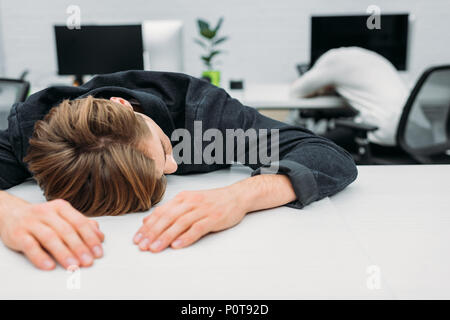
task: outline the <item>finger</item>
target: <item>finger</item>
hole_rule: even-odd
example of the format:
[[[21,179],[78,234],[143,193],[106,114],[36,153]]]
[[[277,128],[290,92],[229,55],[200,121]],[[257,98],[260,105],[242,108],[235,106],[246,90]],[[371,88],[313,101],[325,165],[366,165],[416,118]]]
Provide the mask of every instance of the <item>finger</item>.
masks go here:
[[[213,223],[208,219],[203,219],[193,224],[185,233],[184,233],[174,241],[173,241],[171,245],[173,249],[183,248],[188,246],[192,244],[211,231]]]
[[[87,247],[73,227],[62,218],[56,214],[52,216],[50,215],[45,216],[44,221],[49,227],[54,230],[65,243],[68,247],[78,258],[81,262],[83,266],[88,266],[92,265],[93,261],[93,256],[89,248]]]
[[[37,239],[42,247],[46,249],[63,267],[67,269],[72,266],[79,266],[80,264],[73,253],[69,249],[63,242],[59,237],[58,234],[45,224],[34,224],[29,226],[29,230],[33,237]]]
[[[26,234],[22,236],[22,245],[20,251],[23,252],[26,257],[38,268],[44,270],[51,270],[55,268],[55,263],[53,259],[44,251],[38,242],[30,234]]]
[[[93,227],[93,228],[102,243],[104,240],[104,235],[102,231],[100,229],[99,223],[95,220],[89,219],[89,221]]]
[[[103,255],[103,251],[101,243],[102,241],[102,237],[99,237],[97,232],[94,230],[96,229],[92,224],[89,219],[84,216],[78,211],[73,208],[70,204],[64,201],[64,202],[57,204],[58,212],[67,222],[71,224],[78,233],[85,244],[90,248],[93,253],[95,257],[99,258]]]
[[[181,216],[168,228],[157,238],[157,240],[152,243],[149,248],[153,252],[158,252],[163,250],[173,242],[177,238],[184,232],[190,228],[194,223],[202,219],[204,216],[202,212],[198,210],[199,211],[193,211]]]
[[[192,203],[190,204],[184,203],[182,206],[180,203],[181,198],[179,193],[178,195],[167,203],[154,209],[152,213],[146,216],[143,220],[143,225],[138,231],[133,239],[134,243],[138,244],[142,242],[144,233],[148,232],[148,231],[161,217],[163,215],[168,211],[169,211],[173,208],[184,207],[184,211],[186,212],[194,207]]]
[[[77,230],[83,240],[91,250],[95,257],[99,258],[103,256],[103,251],[101,241],[102,243],[102,238],[99,238],[99,237],[95,231],[89,223],[84,223],[80,225],[79,225]]]
[[[151,216],[151,214],[147,215],[145,218],[144,216],[143,223],[145,224]]]
[[[164,211],[164,213],[159,213],[154,223],[150,225],[150,221],[144,225],[140,232],[142,235],[142,239],[139,243],[139,248],[142,250],[148,250],[148,245],[153,243],[157,239],[161,233],[169,227],[176,219],[189,211],[190,206],[184,205],[180,205],[178,206],[172,206]]]
[[[135,244],[139,244],[143,238],[143,234],[157,219],[157,215],[159,215],[154,213],[158,212],[156,210],[158,208],[154,208],[156,209],[151,213],[145,217],[142,221],[142,225],[138,230],[133,238],[134,245]]]
[[[164,215],[168,214],[167,212],[171,210],[171,206],[165,205],[166,206],[156,208],[150,216],[137,232],[134,238],[134,243],[138,245],[141,250],[148,250],[148,245],[153,241],[154,237],[150,232],[151,228],[161,219],[162,219]],[[167,215],[164,219],[168,219]]]
[[[143,236],[154,222],[156,219],[155,212],[152,212],[149,216],[143,219],[143,223],[134,236],[133,239],[134,244],[138,245],[143,239]],[[153,216],[152,220],[149,219]]]
[[[170,203],[169,203],[154,209],[151,214],[144,218],[142,226],[139,228],[133,239],[134,244],[140,244],[143,239],[144,241],[143,236],[147,234],[149,230],[167,211],[171,210],[172,206]],[[145,241],[148,242],[148,240]]]
[[[153,226],[156,221],[161,218],[161,217],[168,209],[169,211],[171,206],[170,204],[166,204],[166,205],[161,206],[154,209],[152,213],[143,219],[143,224],[138,231],[135,236],[133,240],[135,244],[139,244],[143,239],[143,235],[147,233],[149,229]]]

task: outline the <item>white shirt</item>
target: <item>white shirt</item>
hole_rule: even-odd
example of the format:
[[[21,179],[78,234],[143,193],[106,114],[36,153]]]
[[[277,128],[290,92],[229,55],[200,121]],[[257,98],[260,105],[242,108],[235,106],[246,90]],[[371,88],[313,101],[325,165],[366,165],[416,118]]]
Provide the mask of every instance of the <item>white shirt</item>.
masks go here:
[[[378,130],[368,135],[369,141],[379,144],[391,146],[396,144],[395,137],[400,116],[409,93],[393,65],[381,55],[368,50],[356,47],[346,47],[329,50],[318,59],[312,69],[307,72],[292,84],[291,95],[298,97],[305,97],[313,95],[318,91],[328,86],[334,87],[335,91],[345,99],[354,108],[360,112],[356,120],[379,126]]]

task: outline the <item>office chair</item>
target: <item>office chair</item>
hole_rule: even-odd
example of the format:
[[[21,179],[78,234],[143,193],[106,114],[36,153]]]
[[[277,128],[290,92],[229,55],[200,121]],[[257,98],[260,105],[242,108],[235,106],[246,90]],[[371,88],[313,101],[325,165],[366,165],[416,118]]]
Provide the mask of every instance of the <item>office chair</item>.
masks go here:
[[[8,125],[7,120],[10,110],[13,104],[17,102],[22,102],[26,99],[29,92],[30,84],[26,81],[22,79],[14,79],[0,78],[0,130],[6,129]]]
[[[359,164],[427,164],[450,163],[450,65],[442,65],[429,68],[419,78],[406,102],[398,125],[396,137],[397,144],[400,151],[393,155],[388,153],[383,154],[382,150],[375,154],[370,148],[367,138],[368,133],[377,130],[377,126],[361,123],[356,123],[350,120],[335,120],[335,126],[351,129],[355,134],[355,141],[358,145],[359,149],[355,159]]]

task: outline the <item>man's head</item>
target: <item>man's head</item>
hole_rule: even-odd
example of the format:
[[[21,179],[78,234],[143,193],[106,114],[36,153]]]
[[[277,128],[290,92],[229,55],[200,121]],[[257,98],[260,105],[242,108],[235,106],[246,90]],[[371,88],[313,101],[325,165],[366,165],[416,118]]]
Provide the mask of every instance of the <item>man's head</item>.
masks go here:
[[[88,97],[81,99],[64,101],[59,105],[51,109],[44,119],[37,122],[31,139],[27,155],[24,159],[48,200],[59,198],[67,200],[78,210],[89,216],[116,215],[130,212],[147,210],[154,204],[160,201],[165,190],[165,180],[164,173],[173,173],[178,168],[172,156],[172,149],[168,138],[154,121],[142,114],[134,112],[129,102],[121,98],[101,99]]]

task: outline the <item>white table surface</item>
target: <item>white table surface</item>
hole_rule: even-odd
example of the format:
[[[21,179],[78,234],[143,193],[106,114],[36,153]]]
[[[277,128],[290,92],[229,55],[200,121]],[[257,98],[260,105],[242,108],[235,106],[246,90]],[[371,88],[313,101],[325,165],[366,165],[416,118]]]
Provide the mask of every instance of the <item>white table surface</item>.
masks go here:
[[[131,240],[146,213],[131,214],[118,217],[103,217],[97,218],[106,237],[104,245],[105,255],[91,267],[72,274],[60,267],[50,272],[36,270],[23,256],[0,245],[0,298],[139,298],[162,299],[235,299],[359,298],[363,299],[400,298],[450,298],[450,196],[450,166],[360,166],[358,180],[340,193],[299,210],[283,207],[250,214],[237,226],[226,231],[208,235],[191,247],[180,250],[167,249],[161,253],[140,252]],[[163,203],[182,190],[210,188],[225,185],[249,176],[250,170],[243,167],[197,175],[168,177],[168,188]],[[15,194],[35,203],[44,200],[35,183],[28,182],[9,190]],[[367,285],[373,266],[380,270],[381,285],[375,288]],[[80,287],[70,289],[67,284],[76,275]]]
[[[251,83],[250,84],[244,83],[245,89],[241,91],[229,90],[228,91],[231,96],[234,96],[245,105],[260,109],[311,109],[336,108],[345,106],[348,104],[341,97],[335,96],[323,96],[311,98],[294,98],[289,95],[290,83],[269,83],[265,84]]]

